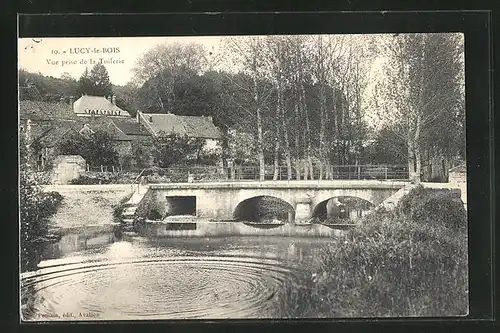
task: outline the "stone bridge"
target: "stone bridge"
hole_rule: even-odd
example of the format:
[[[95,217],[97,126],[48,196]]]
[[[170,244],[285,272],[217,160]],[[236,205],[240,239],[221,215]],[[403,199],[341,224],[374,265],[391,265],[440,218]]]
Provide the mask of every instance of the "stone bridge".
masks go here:
[[[289,216],[289,220],[306,221],[310,219],[318,206],[332,198],[346,196],[360,198],[376,206],[394,194],[408,183],[403,181],[355,180],[324,180],[320,181],[290,181],[232,182],[194,183],[176,183],[150,184],[143,201],[149,202],[149,207],[157,210],[161,216],[165,216],[166,212],[174,210],[177,215],[188,214],[194,214],[198,217],[220,220],[231,220],[235,218],[235,212],[250,199],[258,197],[267,196],[278,198],[289,204],[293,209],[294,217]],[[185,207],[179,210],[179,206]]]

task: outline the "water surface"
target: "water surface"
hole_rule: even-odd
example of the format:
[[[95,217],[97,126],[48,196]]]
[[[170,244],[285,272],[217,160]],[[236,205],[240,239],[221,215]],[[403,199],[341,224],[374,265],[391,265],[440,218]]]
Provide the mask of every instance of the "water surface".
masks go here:
[[[272,318],[280,317],[283,309],[279,299],[285,283],[298,283],[306,275],[310,264],[322,245],[332,241],[327,238],[255,237],[165,238],[146,238],[131,234],[122,236],[110,231],[86,233],[81,231],[63,236],[59,242],[47,247],[38,271],[24,274],[21,284],[22,312],[24,320],[112,320],[177,319]]]

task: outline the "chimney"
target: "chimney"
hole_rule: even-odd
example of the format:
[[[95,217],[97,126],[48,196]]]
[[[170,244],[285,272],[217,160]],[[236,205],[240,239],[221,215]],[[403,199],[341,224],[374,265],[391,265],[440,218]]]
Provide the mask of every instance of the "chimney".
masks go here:
[[[114,94],[112,97],[112,100],[111,100],[114,105],[116,105],[116,97]]]
[[[137,110],[136,115],[136,119],[137,123],[140,123],[140,110]]]
[[[72,107],[74,102],[74,97],[72,96],[70,96],[69,99],[69,103]]]
[[[107,96],[105,97],[110,103],[111,101],[111,96]]]
[[[153,120],[152,116],[149,116],[149,122],[151,122],[152,124]]]

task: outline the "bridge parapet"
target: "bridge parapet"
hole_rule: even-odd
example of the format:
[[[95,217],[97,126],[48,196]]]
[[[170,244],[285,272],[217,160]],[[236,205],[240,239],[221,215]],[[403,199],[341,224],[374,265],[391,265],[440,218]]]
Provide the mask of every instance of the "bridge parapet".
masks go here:
[[[406,181],[389,181],[367,180],[332,180],[310,181],[265,181],[255,181],[208,182],[186,183],[165,183],[149,184],[150,188],[157,190],[165,189],[205,189],[209,188],[218,189],[231,188],[229,189],[240,188],[263,189],[318,189],[349,189],[400,188],[409,183]]]

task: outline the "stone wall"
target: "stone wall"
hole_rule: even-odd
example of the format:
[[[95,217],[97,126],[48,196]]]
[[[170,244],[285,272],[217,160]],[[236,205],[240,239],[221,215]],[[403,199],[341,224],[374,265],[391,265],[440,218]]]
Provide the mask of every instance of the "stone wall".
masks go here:
[[[467,177],[466,166],[464,165],[460,165],[449,170],[449,181],[450,183],[458,185],[461,191],[461,199],[464,204],[464,205],[467,209]]]

